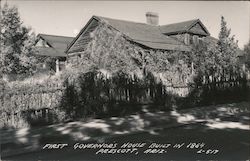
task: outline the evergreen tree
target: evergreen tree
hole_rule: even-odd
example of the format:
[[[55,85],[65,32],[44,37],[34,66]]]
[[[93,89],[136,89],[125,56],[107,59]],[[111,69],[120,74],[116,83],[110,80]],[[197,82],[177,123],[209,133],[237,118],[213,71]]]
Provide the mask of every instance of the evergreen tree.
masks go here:
[[[234,36],[230,36],[231,30],[227,28],[227,24],[224,17],[222,15],[221,20],[221,27],[220,29],[219,38],[215,52],[215,60],[216,62],[222,70],[223,75],[227,74],[231,74],[237,70],[238,66],[238,56],[240,49],[239,51],[238,45],[238,41],[235,40]]]
[[[34,33],[32,33],[30,28],[23,26],[23,23],[20,18],[18,10],[16,7],[10,7],[6,2],[1,11],[1,19],[0,26],[1,30],[0,35],[0,45],[1,51],[0,49],[1,54],[0,61],[0,72],[7,75],[12,74],[32,74],[35,69],[36,60],[33,54],[35,51],[33,47],[35,41],[35,37]]]
[[[231,31],[232,30],[228,29],[227,24],[224,17],[222,15],[221,19],[221,23],[219,35],[219,38],[216,44],[214,44],[210,42],[204,42],[198,46],[194,46],[190,58],[193,63],[194,63],[195,73],[199,75],[199,76],[206,77],[207,82],[210,76],[214,80],[220,78],[228,78],[232,76],[236,73],[237,73],[239,69],[238,56],[240,50],[239,50],[237,42],[234,37],[235,36],[230,36]]]
[[[250,70],[250,40],[247,45],[246,43],[245,47],[244,45],[244,50],[246,58],[246,64],[247,68],[249,68]]]

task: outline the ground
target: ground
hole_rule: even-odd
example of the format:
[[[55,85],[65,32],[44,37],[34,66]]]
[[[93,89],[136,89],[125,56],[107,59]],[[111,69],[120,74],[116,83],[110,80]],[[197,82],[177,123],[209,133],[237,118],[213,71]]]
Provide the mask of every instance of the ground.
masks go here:
[[[38,160],[42,161],[53,160],[141,160],[208,160],[245,160],[250,159],[250,148],[249,103],[242,103],[240,104],[231,104],[190,109],[177,111],[152,113],[147,111],[143,113],[121,118],[113,118],[101,120],[97,119],[86,122],[81,121],[64,124],[54,125],[49,127],[26,131],[23,129],[17,132],[20,136],[15,135],[17,140],[24,143],[19,145],[25,145],[25,139],[28,139],[27,146],[30,140],[36,140],[37,135],[39,141],[33,141],[32,148],[36,149],[36,152],[14,154],[3,157],[3,160]],[[77,142],[83,144],[90,143],[117,143],[117,149],[126,142],[139,143],[147,143],[141,148],[137,148],[136,153],[128,154],[95,154],[101,149],[73,149]],[[47,143],[66,143],[69,145],[62,149],[41,149]],[[146,151],[152,143],[165,144],[171,144],[166,148],[158,148],[158,154],[153,154],[154,151]],[[2,149],[7,152],[8,150],[8,145],[6,141],[6,144],[2,144]],[[184,144],[180,149],[175,147],[175,144]],[[195,143],[196,147],[188,146],[189,143]]]

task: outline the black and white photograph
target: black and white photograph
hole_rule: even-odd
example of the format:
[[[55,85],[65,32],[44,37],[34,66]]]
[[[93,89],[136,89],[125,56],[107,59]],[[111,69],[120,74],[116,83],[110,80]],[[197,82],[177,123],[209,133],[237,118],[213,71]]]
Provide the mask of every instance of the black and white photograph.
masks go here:
[[[5,161],[128,161],[209,160],[250,160],[250,1],[113,1],[27,0],[0,0],[0,153],[0,160]]]

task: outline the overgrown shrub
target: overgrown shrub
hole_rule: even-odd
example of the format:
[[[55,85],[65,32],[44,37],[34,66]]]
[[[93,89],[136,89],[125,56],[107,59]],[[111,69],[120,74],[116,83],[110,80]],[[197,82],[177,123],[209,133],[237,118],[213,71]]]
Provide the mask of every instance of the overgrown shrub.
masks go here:
[[[248,91],[249,89],[246,85],[246,80],[243,78],[239,78],[238,80],[226,82],[214,82],[206,84],[203,84],[197,80],[196,84],[189,87],[191,91],[188,96],[182,97],[172,94],[166,90],[166,86],[161,81],[157,80],[152,73],[144,73],[143,77],[139,77],[122,72],[113,73],[111,78],[99,71],[92,71],[84,73],[78,75],[72,83],[66,82],[66,90],[62,99],[61,105],[61,109],[66,112],[67,116],[72,119],[88,117],[106,117],[122,115],[140,111],[143,104],[146,104],[155,110],[170,110],[174,108],[178,108],[181,109],[214,104],[237,102],[247,100]]]
[[[225,81],[211,81],[213,82],[203,84],[200,80],[200,79],[197,80],[192,88],[192,90],[188,96],[183,99],[188,108],[188,106],[192,107],[197,106],[202,106],[218,104],[230,103],[234,102],[249,101],[249,96],[250,88],[247,84],[247,80],[245,76],[241,76],[239,75],[234,79]],[[182,106],[179,107],[182,108]]]
[[[42,108],[38,110],[33,109],[20,111],[18,112],[10,111],[8,112],[1,110],[0,118],[1,116],[0,128],[15,128],[30,127],[34,127],[48,125],[56,123],[63,122],[67,121],[67,118],[65,112],[57,108],[51,109],[46,108]]]
[[[150,72],[144,72],[142,76],[120,72],[113,73],[109,75],[97,70],[93,70],[88,72],[71,72],[65,73],[56,78],[47,80],[39,83],[34,83],[19,85],[16,83],[6,86],[4,84],[5,89],[12,89],[14,93],[14,89],[16,86],[16,92],[36,92],[44,88],[46,92],[59,83],[59,87],[64,87],[61,97],[57,100],[61,102],[52,108],[48,109],[48,107],[38,108],[34,107],[29,109],[23,109],[19,104],[5,108],[1,107],[1,117],[3,120],[1,126],[13,127],[36,126],[46,125],[61,122],[89,117],[101,117],[122,116],[141,111],[145,104],[147,106],[149,111],[163,110],[168,111],[176,108],[181,109],[214,104],[236,102],[247,100],[249,89],[245,78],[240,77],[235,80],[229,80],[226,82],[213,82],[205,84],[202,83],[201,79],[197,78],[196,83],[189,87],[191,91],[188,96],[182,97],[172,94],[166,90],[166,86]],[[41,111],[47,109],[46,113]]]
[[[101,117],[113,115],[119,115],[123,113],[127,113],[131,112],[136,111],[133,107],[139,104],[153,104],[156,106],[165,106],[166,104],[170,104],[167,108],[171,109],[171,101],[166,99],[168,94],[164,87],[162,83],[156,81],[152,74],[148,73],[143,78],[139,78],[135,75],[131,75],[121,72],[116,73],[111,77],[109,78],[100,72],[94,71],[96,72],[90,72],[84,73],[78,77],[74,84],[70,84],[66,81],[67,87],[61,103],[61,108],[66,112],[69,117],[76,118],[90,116],[96,116]],[[130,104],[131,108],[128,107]]]

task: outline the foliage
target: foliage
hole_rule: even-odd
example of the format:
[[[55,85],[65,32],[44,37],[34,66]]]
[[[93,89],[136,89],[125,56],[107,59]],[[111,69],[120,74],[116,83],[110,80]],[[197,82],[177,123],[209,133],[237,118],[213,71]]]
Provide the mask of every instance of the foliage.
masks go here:
[[[11,7],[7,5],[7,2],[1,9],[1,20],[0,24],[1,28],[0,38],[1,54],[0,64],[1,64],[0,68],[1,72],[8,75],[9,74],[23,74],[25,73],[32,74],[35,70],[36,59],[31,54],[35,52],[34,51],[33,47],[35,39],[35,35],[33,33],[32,34],[30,29],[24,26],[23,25],[19,15],[18,10],[16,7]]]
[[[234,36],[230,36],[230,29],[227,28],[227,24],[224,18],[225,17],[221,17],[221,27],[219,35],[219,39],[215,45],[209,45],[211,44],[205,42],[202,44],[193,48],[192,55],[191,59],[193,60],[196,74],[196,76],[200,79],[202,79],[198,77],[206,77],[208,80],[211,75],[212,79],[212,80],[209,81],[217,81],[223,79],[230,79],[233,77],[237,77],[237,73],[241,72],[240,71],[240,67],[238,61],[239,47],[238,49],[237,41],[235,41]]]
[[[39,56],[41,55],[35,55],[35,57],[37,60],[37,66],[46,64],[47,69],[49,69],[49,71],[54,71],[56,70],[56,66],[55,61],[56,63],[56,57],[48,56],[43,56],[45,55]]]
[[[184,104],[191,107],[198,106],[212,105],[237,102],[246,101],[249,99],[249,95],[250,89],[248,85],[247,87],[247,82],[245,78],[243,77],[237,76],[236,80],[234,81],[227,82],[223,81],[213,82],[206,84],[200,84],[193,88],[189,95],[185,98],[184,99]]]
[[[227,24],[223,16],[221,18],[221,27],[219,35],[219,39],[217,45],[217,47],[215,53],[217,54],[218,58],[218,60],[217,60],[222,67],[224,72],[227,74],[230,74],[238,69],[238,55],[239,50],[238,45],[238,41],[235,40],[234,36],[235,35],[231,36],[230,35],[231,30],[227,28]]]
[[[149,110],[164,110],[168,111],[177,107],[178,109],[191,108],[197,106],[201,106],[215,104],[237,102],[247,100],[249,89],[244,78],[239,77],[233,82],[220,82],[205,84],[206,85],[201,84],[196,86],[190,87],[191,93],[186,97],[180,97],[166,91],[166,87],[162,82],[157,80],[152,73],[144,73],[143,77],[139,78],[135,76],[132,76],[121,71],[121,72],[114,73],[112,77],[108,77],[104,74],[98,71],[93,71],[80,74],[72,83],[65,81],[67,87],[61,102],[60,109],[65,112],[68,119],[76,119],[88,117],[100,117],[121,116],[135,112],[139,112],[141,109],[143,104],[151,105]]]
[[[238,55],[239,49],[237,43],[234,38],[234,36],[230,36],[230,29],[228,29],[224,16],[221,19],[221,29],[219,35],[219,39],[216,44],[211,44],[211,42],[204,42],[193,47],[192,53],[176,51],[166,51],[150,49],[142,47],[126,38],[123,34],[118,31],[112,29],[106,22],[102,22],[91,35],[92,40],[87,48],[86,52],[82,55],[80,66],[84,65],[85,72],[90,71],[85,69],[104,69],[112,73],[115,73],[120,70],[126,73],[135,74],[138,76],[145,72],[149,72],[162,81],[165,85],[186,86],[187,84],[194,83],[194,79],[201,79],[206,78],[207,82],[214,80],[237,78],[236,77],[240,70],[238,63]]]
[[[193,49],[192,54],[184,52],[154,50],[141,47],[129,41],[119,32],[114,30],[103,22],[91,35],[92,40],[88,45],[87,49],[83,52],[79,62],[80,67],[76,69],[69,66],[61,75],[53,79],[48,78],[41,82],[25,83],[13,82],[8,88],[18,93],[24,91],[32,93],[44,88],[47,93],[53,86],[62,87],[66,87],[61,100],[60,104],[53,113],[57,116],[58,121],[63,121],[69,119],[75,119],[87,117],[105,117],[121,115],[140,111],[143,104],[151,104],[154,109],[169,110],[176,107],[181,108],[185,108],[210,104],[225,103],[233,101],[238,101],[247,100],[247,93],[249,90],[244,79],[241,79],[239,75],[235,75],[235,79],[228,81],[222,80],[220,75],[227,76],[237,72],[236,54],[238,49],[237,45],[226,26],[224,18],[222,18],[220,38],[215,47],[207,44],[203,44]],[[193,81],[188,79],[194,78],[195,83],[190,94],[184,98],[179,97],[166,91],[166,85],[186,85]],[[205,84],[201,83],[204,75],[208,81],[212,75],[212,81],[209,81]],[[191,74],[191,65],[193,61],[195,72],[195,76]],[[36,117],[29,120],[31,122],[35,120],[39,122],[42,118]],[[236,92],[239,96],[234,96]]]
[[[112,77],[108,78],[100,72],[94,71],[96,72],[88,72],[80,75],[73,84],[72,84],[67,81],[65,82],[67,87],[61,103],[61,108],[66,112],[68,116],[74,119],[89,116],[104,116],[121,115],[123,111],[127,113],[129,112],[139,110],[134,107],[138,104],[148,103],[155,105],[155,109],[158,106],[162,106],[166,108],[171,108],[171,103],[167,98],[166,100],[168,94],[165,89],[161,82],[157,82],[153,76],[153,75],[149,73],[142,78],[134,77],[121,71],[114,74]],[[125,108],[121,105],[126,105],[126,108]]]
[[[144,48],[139,46],[125,37],[122,33],[111,28],[103,21],[91,34],[91,40],[86,49],[82,54],[79,64],[79,70],[82,70],[82,72],[86,72],[95,70],[99,69],[103,69],[111,73],[115,73],[121,71],[127,74],[135,75],[141,78],[142,73],[149,72],[160,79],[164,80],[164,83],[170,85],[186,85],[186,79],[190,77],[191,69],[189,64],[186,60],[189,54],[187,53],[176,51],[166,51],[150,49]]]
[[[213,104],[235,102],[249,100],[248,96],[249,88],[246,84],[246,80],[239,77],[235,82],[215,82],[203,85],[203,84],[191,87],[191,93],[186,97],[180,97],[166,91],[166,86],[151,73],[144,72],[141,78],[121,71],[115,73],[110,77],[101,71],[94,71],[82,73],[76,72],[72,69],[52,79],[52,77],[40,82],[26,83],[21,85],[17,82],[8,83],[5,89],[6,93],[12,92],[12,95],[4,95],[8,99],[10,96],[12,101],[8,101],[10,104],[0,109],[3,120],[2,124],[8,126],[12,124],[12,117],[16,126],[23,126],[23,123],[33,126],[40,125],[38,126],[54,123],[91,117],[99,117],[122,116],[133,113],[142,111],[143,105],[147,104],[149,111],[163,110],[168,111],[174,108],[182,109]],[[45,115],[41,114],[43,109],[50,108],[49,112]],[[49,107],[51,100],[56,101],[60,102]],[[30,106],[23,108],[23,103],[32,104]],[[19,98],[25,96],[26,100],[20,101]],[[60,90],[52,90],[57,88]],[[17,113],[13,116],[13,112]],[[57,97],[54,95],[60,95]],[[64,79],[64,84],[62,84]]]
[[[81,59],[80,66],[82,65],[86,66],[84,70],[86,71],[86,68],[93,69],[105,69],[109,71],[116,72],[120,70],[122,70],[128,72],[132,72],[138,69],[138,68],[131,58],[130,52],[131,53],[132,53],[134,49],[133,47],[129,47],[127,41],[122,37],[121,33],[115,31],[110,29],[105,23],[101,23],[91,34],[92,39],[87,48]]]
[[[246,57],[246,64],[249,69],[250,69],[250,40],[247,45],[246,43],[245,47],[244,45],[244,50]]]
[[[20,81],[20,80],[8,82],[0,81],[0,116],[2,119],[0,126],[9,126],[19,127],[41,125],[45,125],[53,123],[60,122],[64,121],[64,112],[57,109],[56,106],[60,100],[64,89],[63,84],[62,77],[56,75],[54,76],[49,76],[41,78],[37,78],[33,76],[24,80]],[[50,108],[49,112],[45,116],[43,111],[46,107],[46,109]]]
[[[57,88],[61,88],[63,84],[63,81],[60,76],[54,75],[56,76],[43,76],[43,78],[37,77],[39,78],[33,77],[35,76],[19,81],[19,80],[6,83],[5,84],[5,88],[8,92],[13,93],[30,93],[40,91],[48,91]]]
[[[16,113],[6,111],[2,110],[1,111],[0,115],[2,120],[0,124],[0,128],[5,128],[9,129],[11,128],[15,128],[32,127],[39,126],[39,127],[57,123],[66,121],[65,118],[66,118],[65,113],[64,111],[58,110],[57,108],[51,109],[43,108],[38,110],[32,109],[20,111]]]

